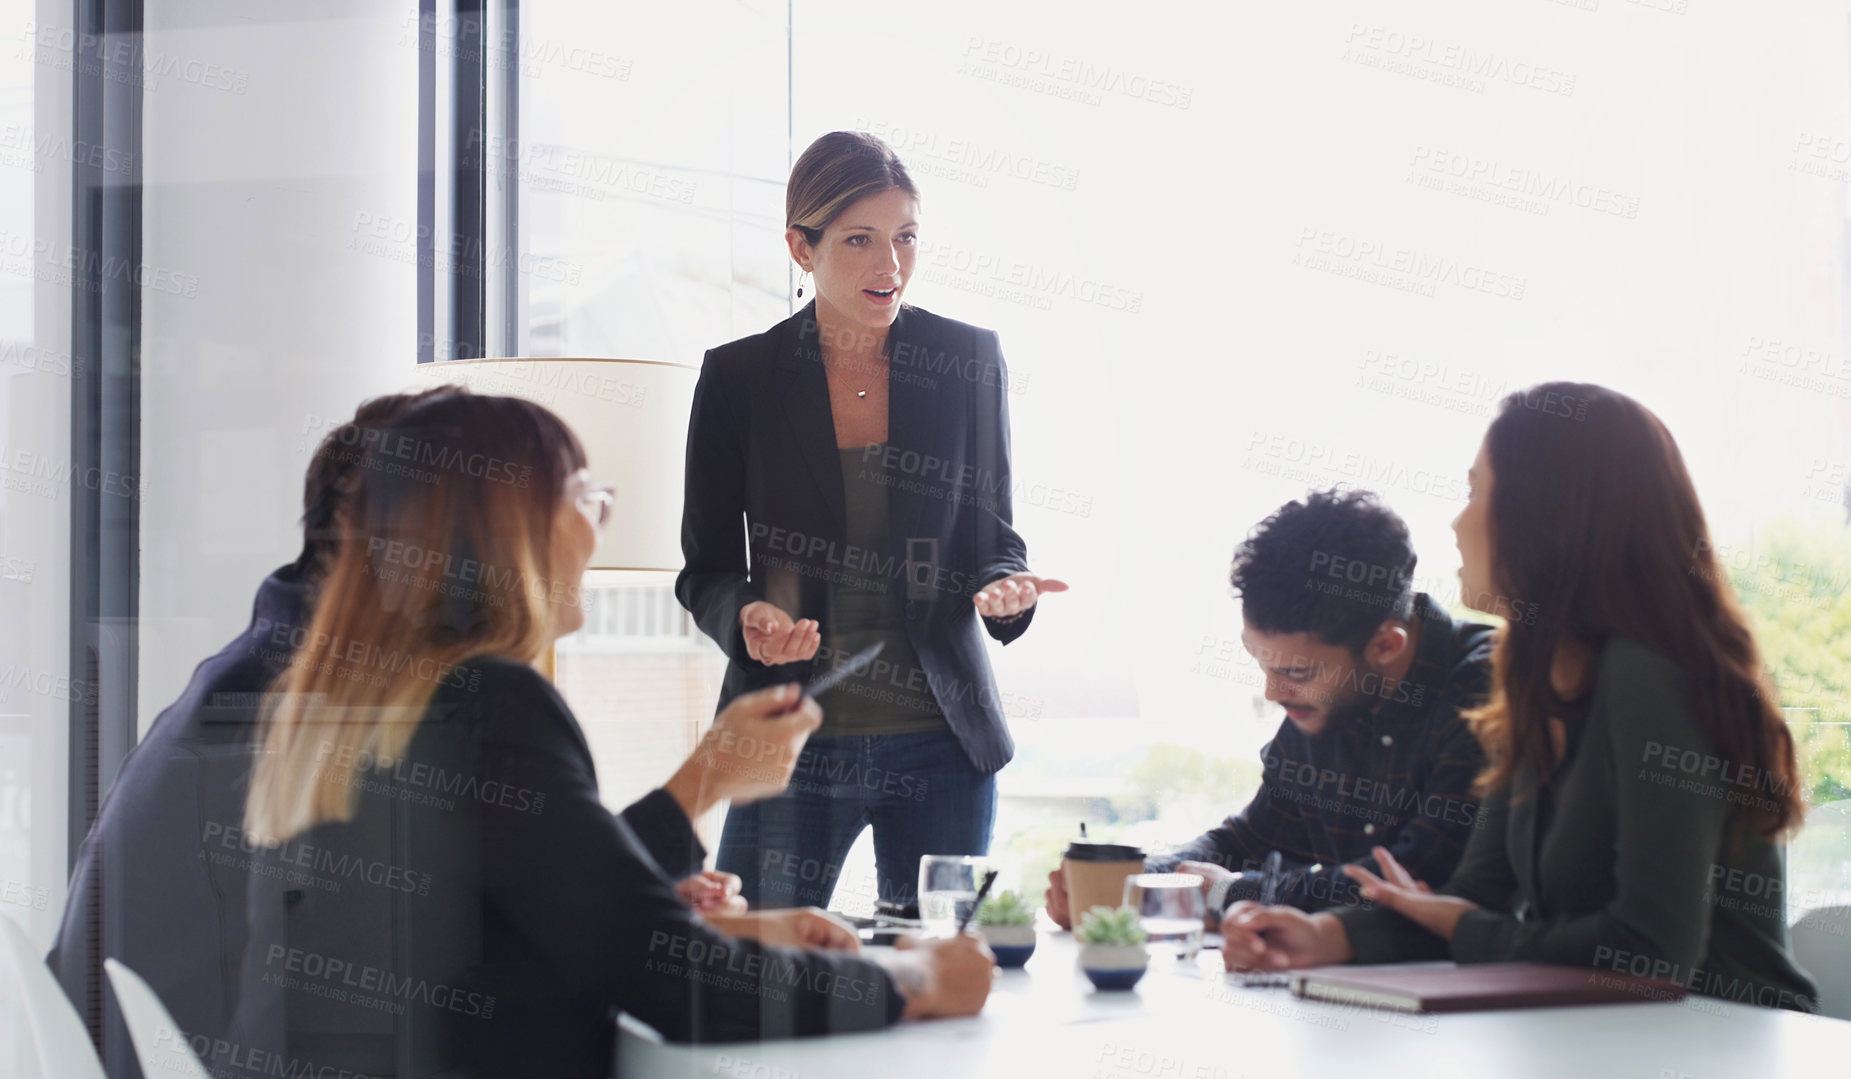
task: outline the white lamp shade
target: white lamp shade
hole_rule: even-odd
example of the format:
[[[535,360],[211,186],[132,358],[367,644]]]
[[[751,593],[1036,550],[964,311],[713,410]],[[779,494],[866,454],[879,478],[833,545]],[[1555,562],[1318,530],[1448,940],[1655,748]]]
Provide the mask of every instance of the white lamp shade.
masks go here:
[[[447,383],[466,385],[472,392],[522,398],[543,405],[560,417],[583,442],[593,479],[616,487],[614,512],[589,568],[596,570],[679,571],[683,563],[679,541],[686,431],[699,368],[660,361],[595,358],[492,358],[419,364],[417,374],[420,389]]]

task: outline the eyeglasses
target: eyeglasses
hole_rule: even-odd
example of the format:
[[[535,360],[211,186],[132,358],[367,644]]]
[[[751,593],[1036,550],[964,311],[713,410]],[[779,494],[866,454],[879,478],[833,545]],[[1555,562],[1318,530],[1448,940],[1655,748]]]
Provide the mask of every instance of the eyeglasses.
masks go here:
[[[592,484],[587,470],[580,470],[567,481],[567,495],[573,499],[577,507],[600,532],[607,526],[614,511],[615,487],[607,484]]]
[[[580,495],[577,500],[578,507],[600,532],[607,526],[614,510],[615,488],[609,485],[602,485]]]

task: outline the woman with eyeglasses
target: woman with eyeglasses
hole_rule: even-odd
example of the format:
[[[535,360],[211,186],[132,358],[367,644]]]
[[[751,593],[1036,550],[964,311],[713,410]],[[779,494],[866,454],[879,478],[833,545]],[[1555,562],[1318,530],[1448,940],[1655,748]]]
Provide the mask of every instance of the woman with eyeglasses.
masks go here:
[[[267,704],[242,831],[251,855],[251,913],[234,1040],[304,1066],[350,1074],[595,1077],[611,1072],[616,1013],[628,1012],[676,1040],[737,1040],[880,1028],[904,1016],[971,1014],[983,1005],[992,966],[986,949],[971,936],[923,944],[882,965],[859,957],[852,931],[812,911],[731,919],[732,936],[688,907],[663,865],[701,858],[689,819],[726,797],[743,802],[780,791],[820,711],[787,683],[742,696],[722,714],[647,816],[617,817],[601,805],[589,750],[576,718],[535,664],[555,639],[580,627],[579,585],[611,508],[610,489],[594,481],[578,439],[545,408],[512,398],[454,394],[412,408],[369,447],[341,524],[345,536],[300,647]]]
[[[1804,807],[1792,738],[1723,570],[1681,453],[1663,422],[1632,398],[1593,384],[1549,383],[1508,395],[1469,468],[1469,500],[1455,522],[1463,593],[1480,609],[1528,608],[1537,617],[1512,620],[1499,632],[1491,700],[1469,717],[1488,755],[1479,825],[1449,881],[1420,882],[1378,846],[1375,869],[1346,868],[1373,906],[1315,914],[1242,902],[1229,909],[1222,926],[1229,969],[1261,969],[1450,958],[1458,962],[1538,961],[1682,982],[1693,993],[1771,1007],[1816,1011],[1818,990],[1789,950],[1785,907],[1785,837],[1800,828]]]
[[[919,231],[919,191],[892,149],[870,134],[837,131],[820,137],[798,158],[787,185],[787,247],[814,300],[769,331],[709,350],[697,386],[687,442],[679,599],[729,659],[719,704],[764,686],[840,667],[878,646],[879,654],[821,697],[825,718],[783,796],[730,809],[721,843],[719,868],[743,877],[746,898],[769,906],[828,904],[850,845],[871,824],[880,903],[904,909],[914,903],[922,854],[987,854],[996,804],[995,774],[1014,752],[985,647],[985,635],[1007,644],[1026,632],[1042,595],[1067,589],[1063,582],[1030,573],[1024,543],[1013,527],[1007,372],[996,333],[908,305]]]

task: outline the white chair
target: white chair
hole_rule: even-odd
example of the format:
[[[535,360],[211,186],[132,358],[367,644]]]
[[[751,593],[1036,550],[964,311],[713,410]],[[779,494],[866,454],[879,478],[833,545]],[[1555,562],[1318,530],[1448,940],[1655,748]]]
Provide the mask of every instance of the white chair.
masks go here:
[[[11,918],[0,913],[0,1006],[23,1012],[33,1045],[28,1048],[28,1056],[36,1055],[40,1074],[48,1079],[104,1079],[105,1074],[85,1026],[60,985],[21,927]]]
[[[191,1049],[187,1040],[153,989],[136,972],[110,957],[104,964],[120,1009],[129,1031],[144,1076],[177,1076],[181,1079],[211,1079]]]
[[[1807,811],[1805,824],[1790,842],[1786,854],[1786,894],[1789,911],[1811,907],[1789,926],[1789,945],[1799,965],[1809,973],[1818,985],[1820,1014],[1851,1020],[1851,908],[1842,904],[1851,894],[1851,799],[1811,806]]]
[[[1790,947],[1798,964],[1812,976],[1818,988],[1820,1014],[1851,1021],[1851,906],[1828,906],[1810,910],[1791,926],[1789,932]]]

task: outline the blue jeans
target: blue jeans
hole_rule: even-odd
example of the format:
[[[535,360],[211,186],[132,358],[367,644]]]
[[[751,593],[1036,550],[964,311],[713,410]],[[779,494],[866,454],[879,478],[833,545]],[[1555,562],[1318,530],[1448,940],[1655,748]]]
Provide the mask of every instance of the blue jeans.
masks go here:
[[[928,854],[988,854],[997,801],[995,776],[975,769],[949,730],[913,734],[862,736],[813,736],[808,740],[787,790],[777,797],[730,808],[719,847],[716,867],[742,878],[742,893],[754,908],[827,907],[849,849],[866,825],[873,824],[879,901],[915,904],[920,858]]]

